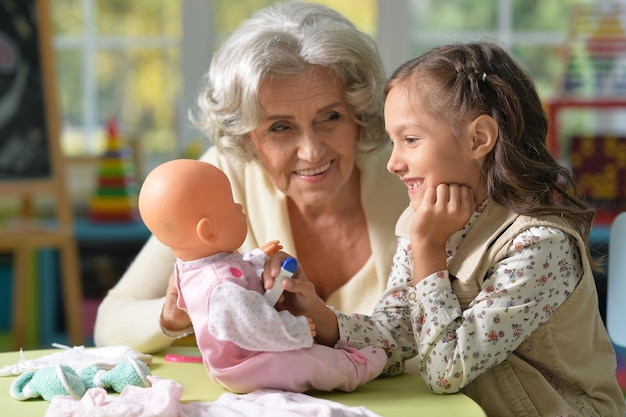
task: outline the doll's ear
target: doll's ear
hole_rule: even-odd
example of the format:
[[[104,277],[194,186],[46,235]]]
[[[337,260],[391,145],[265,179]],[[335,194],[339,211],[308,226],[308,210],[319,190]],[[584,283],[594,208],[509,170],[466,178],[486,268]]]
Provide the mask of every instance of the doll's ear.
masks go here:
[[[214,236],[214,231],[213,225],[210,219],[205,217],[199,220],[196,226],[196,233],[198,237],[201,241],[205,243],[209,243],[213,240]]]

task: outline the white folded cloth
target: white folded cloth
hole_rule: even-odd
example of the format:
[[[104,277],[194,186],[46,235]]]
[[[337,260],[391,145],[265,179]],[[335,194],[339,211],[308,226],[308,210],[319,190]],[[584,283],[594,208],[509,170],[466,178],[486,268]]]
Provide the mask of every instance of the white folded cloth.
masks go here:
[[[20,358],[17,363],[0,368],[0,376],[11,376],[20,375],[25,372],[38,370],[42,368],[59,364],[70,366],[77,372],[90,366],[95,365],[99,368],[105,370],[110,370],[121,361],[124,357],[131,357],[141,361],[148,365],[152,362],[152,356],[134,350],[127,346],[115,346],[95,348],[86,348],[83,346],[76,346],[72,347],[56,344],[52,346],[62,349],[60,351],[42,356],[34,359],[26,359],[24,352],[20,350]]]

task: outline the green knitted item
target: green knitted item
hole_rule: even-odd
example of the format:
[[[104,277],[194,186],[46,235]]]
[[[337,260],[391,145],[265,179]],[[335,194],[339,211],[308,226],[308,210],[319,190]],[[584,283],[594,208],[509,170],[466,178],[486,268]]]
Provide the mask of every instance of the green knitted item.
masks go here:
[[[10,394],[14,399],[21,400],[40,398],[49,401],[57,395],[69,395],[76,399],[80,399],[88,389],[96,387],[112,390],[119,393],[128,385],[133,385],[141,387],[147,387],[152,386],[146,377],[151,374],[146,364],[134,358],[124,358],[111,370],[102,370],[95,366],[91,366],[77,373],[70,367],[65,365],[56,365],[25,373],[16,378],[10,388]]]
[[[77,399],[81,398],[86,390],[84,383],[77,374],[71,367],[63,365],[57,365],[34,371],[27,372],[17,377],[10,387],[10,395],[17,400],[25,400],[33,398],[42,398],[49,401],[54,397],[58,395],[69,395]]]
[[[151,374],[149,368],[142,362],[138,360],[130,358],[125,358],[114,368],[109,371],[100,370],[94,366],[89,367],[80,372],[80,376],[88,388],[94,387],[98,387],[112,390],[119,393],[128,385],[132,385],[142,387],[149,387],[150,383],[146,377]]]

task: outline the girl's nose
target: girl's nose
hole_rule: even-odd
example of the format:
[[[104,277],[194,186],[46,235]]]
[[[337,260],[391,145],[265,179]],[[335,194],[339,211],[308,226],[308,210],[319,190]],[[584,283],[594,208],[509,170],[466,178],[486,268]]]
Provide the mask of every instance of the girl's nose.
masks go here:
[[[397,175],[399,175],[402,170],[404,166],[401,159],[398,155],[395,146],[392,150],[390,157],[387,163],[387,170],[391,173]]]

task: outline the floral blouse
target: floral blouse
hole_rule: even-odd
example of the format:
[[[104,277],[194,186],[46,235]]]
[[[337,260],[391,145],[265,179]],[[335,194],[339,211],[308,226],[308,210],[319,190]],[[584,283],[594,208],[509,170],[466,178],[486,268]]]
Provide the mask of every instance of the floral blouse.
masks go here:
[[[418,355],[420,371],[432,390],[438,392],[457,392],[479,375],[503,361],[571,295],[583,274],[579,251],[574,238],[555,228],[535,226],[517,235],[510,244],[505,257],[490,267],[477,296],[463,312],[450,284],[453,278],[446,270],[433,273],[413,287],[410,240],[399,238],[387,287],[371,316],[357,314],[349,315],[337,312],[340,334],[340,345],[347,344],[352,346],[375,345],[385,348],[390,358],[382,375],[393,375],[403,372],[405,360]],[[447,262],[453,258],[464,237],[483,211],[479,208],[464,228],[450,237],[447,243]]]

